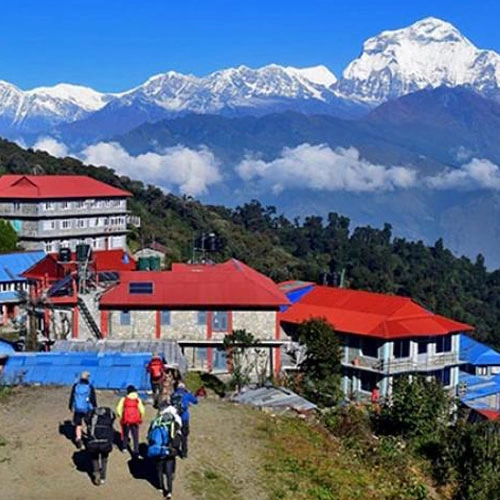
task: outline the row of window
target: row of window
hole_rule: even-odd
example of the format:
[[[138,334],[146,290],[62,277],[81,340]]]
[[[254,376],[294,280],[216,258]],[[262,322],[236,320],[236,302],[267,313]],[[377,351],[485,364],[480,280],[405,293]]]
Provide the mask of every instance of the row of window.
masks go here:
[[[211,317],[212,331],[217,332],[227,332],[229,325],[229,311],[213,311]],[[165,309],[160,311],[160,319],[161,325],[167,326],[172,324],[171,311]],[[131,326],[131,311],[120,311],[120,325],[125,326]],[[198,311],[197,316],[197,324],[201,326],[207,326],[207,311]]]
[[[97,208],[101,209],[116,208],[126,208],[126,199],[101,199],[99,200],[91,199],[86,200],[51,202],[44,202],[41,206],[44,211],[84,209],[93,209]]]
[[[116,249],[121,248],[125,248],[125,236],[114,236],[110,237],[88,238],[76,240],[77,239],[69,240],[55,240],[44,242],[44,249],[46,253],[51,253],[58,252],[60,248],[69,248],[73,251],[75,251],[77,245],[83,243],[89,244],[95,250]]]
[[[381,376],[375,373],[362,371],[359,375],[360,379],[361,390],[368,392],[372,390],[375,386],[380,384],[381,380]],[[428,373],[427,376],[428,379],[434,378],[441,383],[443,387],[448,387],[451,383],[451,371],[450,367],[445,367],[445,368]]]
[[[125,228],[126,224],[126,217],[99,217],[93,218],[66,219],[56,220],[45,220],[42,224],[43,230],[48,231],[59,229],[65,230],[74,229],[97,228],[113,226],[114,227]]]
[[[368,339],[361,339],[353,337],[353,341],[349,343],[353,347],[361,348],[362,355],[367,357],[378,358],[378,350],[382,344],[380,341]],[[406,358],[410,356],[410,348],[411,344],[409,339],[394,340],[393,347],[393,356],[396,358]],[[433,338],[433,343],[435,343],[435,352],[439,353],[452,352],[452,339],[451,335]],[[421,341],[417,343],[418,347],[418,354],[426,354],[428,351],[428,347],[432,342],[423,342]]]

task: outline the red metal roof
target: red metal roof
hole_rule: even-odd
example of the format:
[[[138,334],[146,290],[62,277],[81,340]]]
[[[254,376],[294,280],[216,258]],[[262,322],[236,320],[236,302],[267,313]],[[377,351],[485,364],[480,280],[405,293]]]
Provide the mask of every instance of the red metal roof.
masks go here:
[[[71,256],[72,262],[63,264],[58,261],[58,253],[49,254],[43,259],[22,274],[27,279],[39,280],[46,276],[51,280],[57,280],[63,278],[70,272],[76,270],[76,255],[73,251]],[[130,271],[136,269],[136,263],[134,259],[128,255],[128,262],[124,262],[124,257],[125,251],[122,249],[114,249],[112,250],[97,250],[93,251],[91,260],[93,269],[97,272],[111,272]]]
[[[67,175],[4,175],[0,177],[0,199],[54,199],[116,197],[130,197],[131,193],[114,187],[87,176]]]
[[[491,420],[496,420],[500,418],[500,411],[491,409],[474,409],[475,411],[485,417],[486,419]]]
[[[288,300],[272,280],[242,263],[234,259],[222,264],[208,265],[174,265],[172,271],[141,271],[121,273],[119,284],[102,295],[100,305],[105,308],[149,307],[180,308],[192,307],[196,308],[219,307],[226,307],[278,309],[280,305],[288,304]],[[129,294],[129,285],[131,283],[152,283],[152,294]]]
[[[461,332],[474,330],[471,326],[451,320],[445,317],[434,314],[416,303],[409,298],[368,292],[320,286],[316,286],[280,315],[281,322],[296,324],[312,318],[324,318],[339,332],[356,334],[387,339],[421,336],[445,335],[454,332]]]

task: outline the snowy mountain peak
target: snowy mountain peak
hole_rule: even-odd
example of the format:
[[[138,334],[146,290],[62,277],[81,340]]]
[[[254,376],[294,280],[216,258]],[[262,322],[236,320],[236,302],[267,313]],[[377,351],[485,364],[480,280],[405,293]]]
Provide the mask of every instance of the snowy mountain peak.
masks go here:
[[[326,86],[324,87],[329,87],[334,84],[337,80],[336,76],[324,65],[319,65],[314,67],[302,68],[287,67],[286,70],[294,72],[302,76],[312,82],[316,84]]]
[[[67,101],[72,103],[86,111],[95,111],[103,107],[109,101],[109,96],[84,86],[61,83],[50,87],[39,87],[25,92],[26,97],[37,97],[47,99],[56,99],[62,101]]]
[[[480,91],[497,86],[500,74],[500,56],[494,52],[479,50],[451,24],[436,18],[430,17],[417,22],[406,28],[384,32],[367,40],[363,45],[363,53],[348,65],[334,90],[345,97],[374,104],[428,87],[470,85]]]

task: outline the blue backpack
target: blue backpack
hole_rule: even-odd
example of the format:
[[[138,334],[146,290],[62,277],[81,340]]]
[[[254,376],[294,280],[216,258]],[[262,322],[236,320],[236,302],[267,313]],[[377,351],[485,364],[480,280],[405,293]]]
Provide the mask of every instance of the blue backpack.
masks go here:
[[[74,411],[82,413],[86,413],[93,409],[90,400],[91,387],[90,384],[77,383],[74,390]]]
[[[147,437],[148,441],[148,447],[147,456],[151,458],[164,458],[175,454],[174,444],[175,424],[173,420],[163,418],[161,415],[151,422]]]

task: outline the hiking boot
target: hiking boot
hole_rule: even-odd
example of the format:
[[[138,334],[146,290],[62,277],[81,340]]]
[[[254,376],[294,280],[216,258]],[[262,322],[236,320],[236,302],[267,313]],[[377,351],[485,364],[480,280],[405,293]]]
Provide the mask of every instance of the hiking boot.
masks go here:
[[[81,448],[82,450],[83,444],[83,443],[81,439],[80,440],[76,440],[75,442],[76,448],[80,450]]]
[[[171,499],[172,497],[172,493],[169,492],[164,495],[164,499]]]
[[[101,480],[100,479],[99,474],[94,474],[92,480],[92,481],[95,486],[99,486],[101,484]]]

